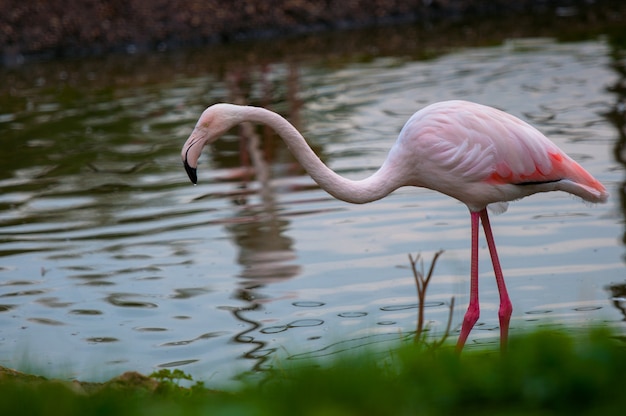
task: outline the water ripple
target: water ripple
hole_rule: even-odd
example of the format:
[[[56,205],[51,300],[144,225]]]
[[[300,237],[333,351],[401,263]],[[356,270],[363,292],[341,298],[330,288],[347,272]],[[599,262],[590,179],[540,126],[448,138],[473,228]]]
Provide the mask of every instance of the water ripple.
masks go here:
[[[145,297],[145,295],[130,293],[112,293],[105,298],[106,301],[112,305],[120,307],[131,308],[157,308],[158,306],[156,303],[137,300],[132,298],[138,298]]]
[[[160,344],[159,346],[164,347],[168,347],[175,346],[175,347],[188,345],[197,341],[201,340],[205,340],[217,337],[224,335],[224,332],[213,332],[209,333],[205,333],[195,338],[189,340],[175,341],[168,342]]]
[[[76,315],[91,316],[102,315],[103,313],[102,311],[94,309],[73,309],[68,312],[68,313]]]
[[[542,41],[508,41],[500,46],[434,50],[428,60],[413,59],[424,51],[404,50],[364,60],[346,53],[339,58],[314,57],[310,60],[266,61],[261,65],[226,54],[218,67],[207,66],[203,53],[49,62],[0,73],[0,101],[4,106],[0,122],[0,259],[0,355],[9,360],[16,356],[15,342],[21,339],[41,367],[67,361],[67,348],[78,335],[84,342],[72,350],[72,363],[93,359],[93,345],[101,345],[99,359],[115,372],[186,366],[196,380],[214,374],[223,381],[240,368],[260,370],[285,351],[294,351],[292,359],[327,356],[352,349],[410,338],[415,325],[416,296],[405,253],[420,252],[426,258],[440,248],[445,249],[428,292],[425,313],[433,334],[446,327],[449,297],[458,299],[454,325],[467,307],[469,224],[465,206],[426,190],[402,188],[377,203],[354,206],[333,200],[306,174],[280,139],[267,129],[254,128],[259,138],[258,155],[236,128],[205,150],[199,162],[200,184],[192,187],[180,165],[180,146],[207,104],[233,98],[255,105],[267,105],[287,116],[302,132],[322,161],[350,179],[363,179],[380,166],[405,120],[417,109],[436,100],[462,98],[493,105],[532,122],[619,195],[625,168],[614,160],[616,122],[605,114],[617,114],[615,85],[623,83],[613,67],[611,46],[603,40],[566,43]],[[492,220],[518,322],[550,320],[565,324],[623,319],[623,295],[603,288],[623,278],[623,210],[616,197],[606,206],[585,207],[566,195],[550,193],[515,202],[507,214]],[[481,247],[481,329],[472,333],[476,343],[492,342],[497,328],[497,292],[485,248]],[[367,45],[367,50],[386,50],[386,45]]]

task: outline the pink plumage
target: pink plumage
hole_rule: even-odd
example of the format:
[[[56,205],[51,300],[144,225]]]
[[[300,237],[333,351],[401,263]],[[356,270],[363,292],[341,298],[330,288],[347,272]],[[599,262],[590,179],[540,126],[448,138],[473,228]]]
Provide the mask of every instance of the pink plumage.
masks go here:
[[[564,190],[591,202],[605,202],[608,196],[605,188],[577,163],[568,156],[534,127],[509,114],[491,107],[464,101],[447,101],[430,105],[414,114],[404,126],[394,147],[402,149],[398,157],[402,158],[406,148],[415,152],[416,167],[407,166],[406,175],[416,178],[414,185],[427,187],[451,196],[466,204],[471,210],[479,211],[492,203],[512,201],[538,192]]]
[[[435,103],[417,112],[408,120],[380,169],[369,177],[358,181],[346,179],[325,166],[295,128],[281,116],[263,108],[222,104],[213,105],[204,111],[183,147],[181,154],[187,174],[194,184],[197,180],[197,163],[203,147],[214,141],[235,125],[245,121],[264,123],[273,128],[285,141],[294,155],[320,187],[338,199],[353,203],[366,203],[382,198],[401,186],[417,186],[432,189],[453,197],[467,205],[471,219],[471,260],[469,305],[463,321],[457,345],[458,350],[462,349],[471,330],[479,316],[478,287],[478,227],[482,223],[490,253],[500,297],[499,317],[502,347],[506,346],[512,306],[506,289],[486,208],[495,204],[501,212],[506,210],[506,203],[538,192],[563,191],[576,195],[590,202],[606,202],[608,194],[604,186],[535,128],[514,116],[491,107],[465,101],[456,100]]]

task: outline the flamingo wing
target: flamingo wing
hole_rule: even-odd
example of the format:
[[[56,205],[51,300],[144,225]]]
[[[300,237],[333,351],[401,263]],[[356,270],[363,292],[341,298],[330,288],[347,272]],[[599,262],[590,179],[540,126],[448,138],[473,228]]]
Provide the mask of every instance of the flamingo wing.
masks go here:
[[[529,124],[509,114],[491,107],[464,101],[448,101],[431,105],[418,112],[408,121],[400,135],[403,148],[415,149],[423,161],[420,178],[431,176],[436,180],[425,179],[421,184],[454,196],[455,188],[480,183],[492,186],[505,185],[539,185],[564,181],[551,191],[559,189],[576,194],[588,200],[598,202],[605,200],[608,195],[604,187],[583,168],[563,152],[540,132]],[[527,189],[520,192],[519,197],[530,194]],[[509,199],[515,199],[515,191],[511,191]]]
[[[432,105],[417,113],[407,124],[408,128],[416,132],[415,137],[419,137],[421,152],[427,156],[428,160],[458,177],[468,181],[498,181],[502,183],[514,183],[554,181],[562,178],[559,173],[557,163],[565,160],[561,151],[540,132],[528,124],[508,114],[494,108],[461,101],[450,101]]]

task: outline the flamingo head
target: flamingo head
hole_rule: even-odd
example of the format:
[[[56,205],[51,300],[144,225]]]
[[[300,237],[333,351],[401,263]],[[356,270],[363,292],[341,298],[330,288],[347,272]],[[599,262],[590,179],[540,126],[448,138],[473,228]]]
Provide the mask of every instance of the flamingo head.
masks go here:
[[[198,160],[205,145],[212,143],[234,126],[241,121],[238,115],[238,106],[227,104],[216,104],[209,107],[203,112],[198,121],[191,134],[183,146],[181,155],[184,167],[193,185],[197,183],[197,168]]]

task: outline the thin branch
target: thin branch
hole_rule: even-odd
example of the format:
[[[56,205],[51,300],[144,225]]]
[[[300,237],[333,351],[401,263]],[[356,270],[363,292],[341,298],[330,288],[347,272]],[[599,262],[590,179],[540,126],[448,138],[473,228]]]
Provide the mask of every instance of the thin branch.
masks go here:
[[[435,265],[439,257],[443,252],[443,250],[440,250],[436,252],[434,256],[425,282],[425,285],[429,285],[428,284],[433,274]]]
[[[424,309],[426,290],[434,271],[434,268],[437,260],[444,250],[436,252],[427,275],[424,279],[424,272],[423,261],[420,254],[418,254],[414,257],[410,254],[408,255],[410,263],[417,289],[418,301],[418,307],[417,326],[414,341],[419,342],[422,338],[424,323]],[[417,266],[418,262],[420,263],[420,271]],[[450,326],[451,319],[450,317],[448,324]],[[447,329],[445,336],[447,337]]]
[[[450,333],[453,316],[455,300],[454,295],[451,299],[449,310],[449,314],[446,329],[441,339],[433,344],[433,347],[437,347],[443,344],[448,337]]]

